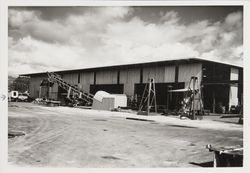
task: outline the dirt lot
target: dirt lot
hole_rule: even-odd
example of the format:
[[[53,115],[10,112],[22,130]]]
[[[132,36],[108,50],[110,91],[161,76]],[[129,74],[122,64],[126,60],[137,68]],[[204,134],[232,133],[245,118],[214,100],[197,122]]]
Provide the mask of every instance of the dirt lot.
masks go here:
[[[16,166],[55,167],[156,167],[189,167],[212,166],[213,154],[209,152],[205,147],[206,144],[211,144],[217,146],[238,145],[243,143],[243,134],[242,125],[220,122],[216,122],[212,120],[202,120],[188,121],[183,126],[183,121],[178,119],[171,119],[167,117],[162,121],[138,121],[126,119],[127,116],[135,116],[129,113],[123,113],[80,109],[76,108],[58,107],[45,107],[29,103],[9,103],[9,132],[24,132],[26,135],[13,138],[9,138],[9,164]],[[177,123],[182,121],[182,125]]]

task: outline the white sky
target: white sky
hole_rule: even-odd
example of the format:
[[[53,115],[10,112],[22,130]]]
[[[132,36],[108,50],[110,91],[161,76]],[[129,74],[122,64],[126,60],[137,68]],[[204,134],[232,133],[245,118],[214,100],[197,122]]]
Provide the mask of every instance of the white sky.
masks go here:
[[[77,7],[73,8],[55,7],[33,7],[25,8],[11,7],[9,11],[9,75],[16,76],[20,74],[47,71],[94,67],[125,64],[192,57],[213,60],[242,65],[243,57],[243,33],[242,8],[236,7],[188,7],[184,8],[178,7],[91,7]]]

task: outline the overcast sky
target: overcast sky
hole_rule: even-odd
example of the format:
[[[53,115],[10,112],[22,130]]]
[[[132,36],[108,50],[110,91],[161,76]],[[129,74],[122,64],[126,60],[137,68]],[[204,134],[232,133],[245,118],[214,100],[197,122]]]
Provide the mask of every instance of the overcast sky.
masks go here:
[[[9,74],[15,76],[19,74],[59,70],[127,64],[163,60],[194,57],[207,59],[242,65],[243,57],[243,15],[242,7],[234,7],[229,7],[38,7],[33,7],[23,8],[13,7],[9,8]]]

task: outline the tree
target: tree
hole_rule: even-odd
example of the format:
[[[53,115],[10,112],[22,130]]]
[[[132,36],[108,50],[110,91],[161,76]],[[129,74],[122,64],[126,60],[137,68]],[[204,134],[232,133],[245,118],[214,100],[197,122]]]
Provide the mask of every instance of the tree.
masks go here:
[[[9,84],[8,88],[10,91],[14,90],[19,92],[23,92],[28,91],[30,82],[30,78],[28,77],[23,77],[25,76],[20,77],[20,76],[16,78],[14,78],[10,76],[9,77]]]

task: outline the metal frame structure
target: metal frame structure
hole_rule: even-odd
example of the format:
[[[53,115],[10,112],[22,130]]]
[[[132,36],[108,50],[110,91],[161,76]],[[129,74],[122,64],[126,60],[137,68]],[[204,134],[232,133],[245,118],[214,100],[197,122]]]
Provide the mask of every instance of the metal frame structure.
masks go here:
[[[53,72],[47,72],[48,78],[49,81],[53,83],[57,83],[60,87],[68,91],[67,98],[70,99],[71,92],[74,96],[74,94],[77,94],[78,98],[79,99],[80,99],[84,100],[87,104],[91,105],[93,102],[93,98],[94,96],[92,94],[85,92],[82,91],[78,88],[77,87],[70,84],[62,80],[62,78],[57,74]]]
[[[157,107],[156,98],[156,94],[155,83],[154,78],[150,78],[149,80],[148,78],[148,82],[145,87],[140,104],[139,108],[139,112],[138,113],[142,112],[145,107],[146,113],[148,116],[150,112],[150,110],[154,104],[155,111],[157,114]]]

